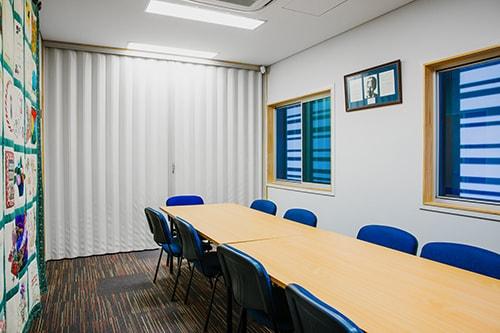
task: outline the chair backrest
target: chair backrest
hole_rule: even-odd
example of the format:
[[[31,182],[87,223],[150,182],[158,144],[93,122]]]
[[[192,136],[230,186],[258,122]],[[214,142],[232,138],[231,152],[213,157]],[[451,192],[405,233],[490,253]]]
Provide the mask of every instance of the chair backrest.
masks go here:
[[[495,278],[500,280],[500,254],[481,248],[463,244],[443,242],[434,242],[426,244],[422,249],[421,257],[467,270]]]
[[[172,244],[172,236],[165,217],[163,214],[152,208],[149,207],[144,209],[148,224],[151,232],[152,232],[154,239],[157,244]]]
[[[418,247],[418,241],[413,235],[406,231],[394,227],[381,225],[366,225],[359,230],[357,237],[358,239],[379,245],[407,253],[415,255]]]
[[[317,218],[315,214],[308,210],[299,208],[294,208],[286,211],[283,218],[297,222],[314,227],[318,226],[317,225]]]
[[[196,231],[192,225],[178,216],[173,221],[179,234],[182,246],[182,251],[183,257],[190,261],[198,261],[203,258],[203,254],[202,243]]]
[[[228,245],[220,245],[217,249],[219,260],[226,285],[230,286],[235,301],[244,308],[263,311],[267,314],[272,316],[274,312],[271,283],[270,279],[263,265],[255,259],[248,255]]]
[[[363,332],[357,325],[348,318],[332,307],[319,299],[302,287],[296,284],[289,284],[285,290],[294,326],[294,332],[299,333],[323,333],[340,332],[359,333]]]
[[[195,195],[178,195],[180,196],[175,196],[169,197],[166,201],[166,206],[174,206],[193,205],[200,205],[204,204],[203,198],[199,196]]]
[[[259,199],[253,201],[250,207],[251,208],[266,213],[273,215],[276,215],[277,209],[277,207],[275,203],[269,200]]]

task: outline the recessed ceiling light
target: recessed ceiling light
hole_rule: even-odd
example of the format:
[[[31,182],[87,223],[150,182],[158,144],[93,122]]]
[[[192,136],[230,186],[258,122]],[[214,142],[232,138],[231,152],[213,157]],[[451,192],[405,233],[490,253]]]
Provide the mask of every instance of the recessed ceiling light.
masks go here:
[[[203,58],[207,58],[211,59],[218,55],[214,52],[200,51],[196,50],[177,48],[158,45],[129,42],[127,48],[132,50],[147,51],[158,53],[161,53],[194,57]]]
[[[146,8],[146,12],[192,20],[235,27],[244,29],[253,30],[265,22],[264,21],[236,15],[224,13],[219,11],[210,10],[192,6],[187,6],[155,0],[151,0]]]

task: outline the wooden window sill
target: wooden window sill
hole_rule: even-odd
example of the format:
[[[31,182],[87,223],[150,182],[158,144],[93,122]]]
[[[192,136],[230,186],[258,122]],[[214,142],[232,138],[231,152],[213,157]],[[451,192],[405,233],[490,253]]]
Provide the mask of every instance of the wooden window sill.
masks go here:
[[[275,181],[276,182],[267,183],[266,186],[268,188],[273,188],[301,192],[313,194],[323,195],[330,196],[334,196],[333,188],[331,185],[323,187],[317,186],[312,185],[314,184],[307,184],[287,182],[283,182]]]
[[[476,213],[491,215],[494,215],[493,219],[500,221],[500,210],[498,209],[484,207],[472,206],[456,203],[447,202],[427,201],[429,202],[424,202],[424,206],[429,206],[447,209],[462,211]],[[471,216],[474,217],[476,216]]]

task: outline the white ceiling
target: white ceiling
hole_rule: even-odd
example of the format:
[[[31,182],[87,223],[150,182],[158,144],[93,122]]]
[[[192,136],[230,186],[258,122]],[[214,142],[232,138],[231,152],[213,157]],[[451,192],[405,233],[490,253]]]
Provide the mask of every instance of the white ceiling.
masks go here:
[[[43,39],[124,48],[128,42],[150,43],[173,47],[218,52],[216,59],[245,63],[269,65],[327,39],[386,13],[412,1],[406,0],[276,0],[260,11],[243,15],[268,21],[253,31],[151,14],[144,12],[149,0],[42,0],[41,28]],[[168,0],[172,2],[182,2],[182,0]],[[337,5],[328,11],[329,5]]]

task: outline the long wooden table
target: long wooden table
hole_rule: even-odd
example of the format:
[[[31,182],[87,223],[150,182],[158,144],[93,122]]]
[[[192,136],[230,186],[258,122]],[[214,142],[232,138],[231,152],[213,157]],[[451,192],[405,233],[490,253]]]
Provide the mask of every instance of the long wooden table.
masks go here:
[[[349,317],[367,332],[500,332],[500,280],[494,279],[361,241],[335,233],[308,227],[265,214],[254,212],[243,206],[223,204],[185,207],[161,208],[170,215],[182,217],[194,225],[198,231],[217,244],[228,243],[259,260],[265,267],[273,281],[282,286],[292,283],[298,283]]]
[[[283,237],[298,236],[313,228],[286,220],[282,218],[263,213],[259,211],[243,206],[235,204],[206,204],[208,205],[160,207],[162,210],[171,217],[180,217],[192,224],[200,234],[211,241],[216,244],[245,242]]]

